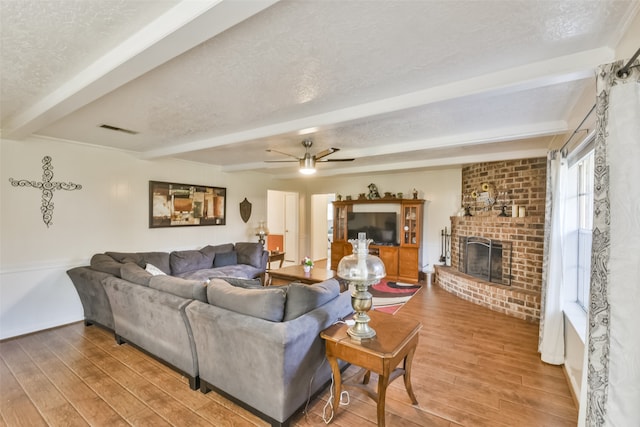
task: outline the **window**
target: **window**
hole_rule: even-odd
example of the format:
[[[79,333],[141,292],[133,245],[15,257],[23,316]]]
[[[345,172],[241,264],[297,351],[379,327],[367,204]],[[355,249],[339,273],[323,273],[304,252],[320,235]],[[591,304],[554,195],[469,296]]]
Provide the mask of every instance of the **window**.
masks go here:
[[[590,281],[591,255],[593,220],[594,157],[593,149],[581,151],[580,156],[575,156],[576,160],[572,162],[571,155],[569,161],[569,176],[568,183],[565,225],[566,229],[567,261],[565,268],[568,287],[567,299],[578,303],[584,310],[588,312]]]
[[[594,158],[593,151],[592,151],[577,164],[578,170],[578,209],[579,217],[578,240],[578,264],[577,287],[577,302],[588,312],[590,281],[591,251],[592,243],[593,216]]]

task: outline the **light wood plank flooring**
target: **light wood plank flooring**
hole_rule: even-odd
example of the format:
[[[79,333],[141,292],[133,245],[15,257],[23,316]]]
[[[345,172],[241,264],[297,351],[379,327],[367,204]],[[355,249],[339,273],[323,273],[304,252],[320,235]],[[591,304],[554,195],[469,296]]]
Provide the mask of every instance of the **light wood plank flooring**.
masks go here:
[[[395,315],[417,319],[423,324],[412,370],[413,388],[420,404],[412,407],[402,381],[396,381],[388,387],[386,426],[576,426],[577,411],[561,367],[542,364],[536,351],[538,326],[505,316],[456,298],[434,285],[423,289]],[[206,395],[190,390],[186,379],[165,366],[128,345],[117,346],[111,333],[100,328],[78,323],[0,342],[0,426],[150,425],[199,426],[267,426],[265,422],[213,392]],[[376,411],[373,401],[356,391],[351,391],[349,406],[340,406],[331,424],[338,427],[376,426]],[[307,414],[299,414],[293,424],[297,426],[323,426],[322,413],[329,395],[328,389],[309,404]]]

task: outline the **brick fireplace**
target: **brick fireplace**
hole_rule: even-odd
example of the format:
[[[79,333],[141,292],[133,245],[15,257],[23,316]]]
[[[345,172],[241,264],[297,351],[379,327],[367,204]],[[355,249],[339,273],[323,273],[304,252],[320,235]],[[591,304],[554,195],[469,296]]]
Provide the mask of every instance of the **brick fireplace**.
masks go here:
[[[494,204],[493,209],[472,211],[472,217],[459,216],[451,217],[451,267],[436,266],[436,283],[444,289],[462,298],[496,311],[533,322],[539,321],[544,233],[544,216],[546,173],[546,158],[536,158],[511,161],[484,163],[467,166],[462,169],[463,193],[469,193],[486,182],[492,183],[495,187],[508,189],[510,199],[515,203],[526,207],[526,217],[497,217],[501,207]],[[478,237],[506,243],[510,248],[509,282],[501,278],[503,284],[491,282],[459,271],[461,237]]]

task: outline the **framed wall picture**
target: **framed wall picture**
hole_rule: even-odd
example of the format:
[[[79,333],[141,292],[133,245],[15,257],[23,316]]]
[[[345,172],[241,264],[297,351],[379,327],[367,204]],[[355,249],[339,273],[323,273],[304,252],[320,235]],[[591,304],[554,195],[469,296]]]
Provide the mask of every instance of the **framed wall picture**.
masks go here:
[[[184,226],[226,225],[226,188],[154,181],[149,181],[149,228]]]

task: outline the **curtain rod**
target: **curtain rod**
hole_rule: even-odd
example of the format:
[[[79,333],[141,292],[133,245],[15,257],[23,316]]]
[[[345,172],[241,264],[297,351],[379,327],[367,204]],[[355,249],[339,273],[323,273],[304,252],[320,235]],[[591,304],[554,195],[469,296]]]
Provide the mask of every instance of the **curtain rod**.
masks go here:
[[[616,73],[619,78],[624,78],[628,77],[628,73],[632,63],[640,56],[640,47],[635,53],[623,67]],[[571,141],[575,135],[579,132],[581,127],[596,108],[596,104],[594,104],[590,110],[583,119],[568,139],[562,146],[559,151],[563,151]]]
[[[590,110],[583,119],[573,132],[569,138],[562,146],[559,151],[562,152],[567,146],[571,141],[576,134],[580,131],[580,129],[585,122],[589,117],[595,110],[596,106],[596,104],[594,104]]]
[[[628,72],[631,67],[631,65],[640,55],[640,48],[639,48],[626,64],[617,72],[617,76],[620,78],[624,78],[628,77]]]

